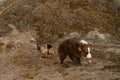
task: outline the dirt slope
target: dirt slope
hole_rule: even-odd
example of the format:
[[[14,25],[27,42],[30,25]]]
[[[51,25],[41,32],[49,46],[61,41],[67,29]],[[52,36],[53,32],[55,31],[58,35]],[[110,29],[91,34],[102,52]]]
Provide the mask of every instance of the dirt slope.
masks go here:
[[[58,80],[113,80],[120,80],[120,27],[119,29],[120,21],[120,11],[119,0],[91,0],[13,0],[9,0],[1,4],[0,5],[0,80]],[[93,55],[92,64],[88,65],[85,58],[83,60],[82,65],[77,65],[71,62],[69,58],[66,59],[64,65],[61,65],[58,56],[57,52],[57,48],[62,41],[68,38],[75,37],[81,37],[82,39],[86,39],[93,42]],[[46,42],[52,42],[55,49],[57,53],[51,58],[44,58],[40,60],[39,57],[42,55],[36,50],[36,46],[35,42],[30,39],[39,37],[41,41]]]
[[[22,33],[18,32],[17,34],[14,34],[14,32],[7,37],[4,37],[4,39],[15,39],[15,41],[19,40],[23,42],[19,48],[13,48],[1,51],[0,54],[0,80],[57,80],[55,79],[62,80],[119,80],[120,78],[120,62],[119,64],[120,59],[120,55],[119,53],[120,49],[120,45],[118,44],[106,44],[108,45],[95,44],[93,50],[93,61],[91,65],[88,65],[85,59],[83,59],[82,65],[78,65],[71,63],[71,61],[68,57],[65,61],[65,65],[61,65],[57,54],[57,51],[56,52],[55,56],[54,56],[51,58],[44,58],[40,60],[39,57],[40,57],[40,53],[36,50],[36,47],[34,42],[31,42],[32,35],[34,31],[29,31],[27,32]],[[57,43],[53,43],[56,51],[59,43],[60,42],[55,42]],[[35,37],[35,34],[34,35]]]

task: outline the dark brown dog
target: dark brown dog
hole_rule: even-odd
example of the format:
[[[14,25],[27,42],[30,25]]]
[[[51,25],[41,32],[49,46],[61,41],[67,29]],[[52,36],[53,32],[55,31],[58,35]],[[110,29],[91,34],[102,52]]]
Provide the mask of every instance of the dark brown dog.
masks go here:
[[[61,61],[61,65],[64,61],[65,57],[66,59],[67,54],[72,61],[73,61],[77,60],[76,61],[81,64],[81,60],[80,59],[82,55],[87,56],[88,60],[88,63],[91,63],[91,59],[90,61],[91,57],[91,53],[90,55],[91,49],[90,51],[91,47],[90,49],[91,45],[92,44],[90,44],[86,41],[85,40],[81,40],[78,38],[71,38],[73,39],[69,39],[62,42],[59,46],[58,51],[59,57]]]

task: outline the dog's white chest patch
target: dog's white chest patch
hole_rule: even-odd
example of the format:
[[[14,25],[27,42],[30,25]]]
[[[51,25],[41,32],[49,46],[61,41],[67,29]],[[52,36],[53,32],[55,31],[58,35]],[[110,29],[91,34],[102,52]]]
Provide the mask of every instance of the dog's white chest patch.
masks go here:
[[[87,58],[92,58],[92,56],[90,52],[90,48],[88,46],[88,51]]]

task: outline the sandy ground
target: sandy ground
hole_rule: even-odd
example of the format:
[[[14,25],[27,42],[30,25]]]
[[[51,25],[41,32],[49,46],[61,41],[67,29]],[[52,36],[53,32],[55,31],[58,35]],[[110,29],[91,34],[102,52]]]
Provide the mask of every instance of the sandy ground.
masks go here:
[[[61,65],[57,53],[57,49],[58,43],[55,43],[54,46],[56,50],[56,54],[53,57],[49,58],[44,58],[40,60],[39,57],[41,56],[39,52],[36,50],[35,45],[35,44],[30,42],[30,38],[31,37],[25,36],[29,34],[27,32],[25,33],[19,33],[12,35],[8,36],[11,37],[11,36],[17,39],[21,40],[25,43],[20,48],[3,51],[0,52],[0,80],[120,80],[120,63],[119,65],[120,57],[120,44],[114,45],[116,44],[111,45],[109,44],[104,48],[104,52],[102,49],[102,46],[95,49],[94,48],[92,63],[91,65],[88,65],[86,59],[83,59],[82,64],[83,65],[79,65],[72,63],[70,59],[68,57],[65,61],[64,65]],[[104,54],[107,54],[106,58],[105,58],[98,55],[102,53],[105,53],[101,55],[104,56]],[[112,54],[114,53],[114,59],[113,56],[109,55],[109,53]],[[98,45],[96,46],[101,46],[99,45]],[[116,57],[117,55],[117,59]]]

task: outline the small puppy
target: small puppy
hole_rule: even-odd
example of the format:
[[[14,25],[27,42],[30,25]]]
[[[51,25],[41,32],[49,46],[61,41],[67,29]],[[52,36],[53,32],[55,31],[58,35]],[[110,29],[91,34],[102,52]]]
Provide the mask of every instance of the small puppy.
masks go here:
[[[37,44],[37,50],[39,50],[43,58],[44,56],[44,58],[51,57],[53,54],[54,56],[55,51],[54,53],[54,49],[52,45],[53,44],[46,44],[40,43],[42,44],[38,43]]]

